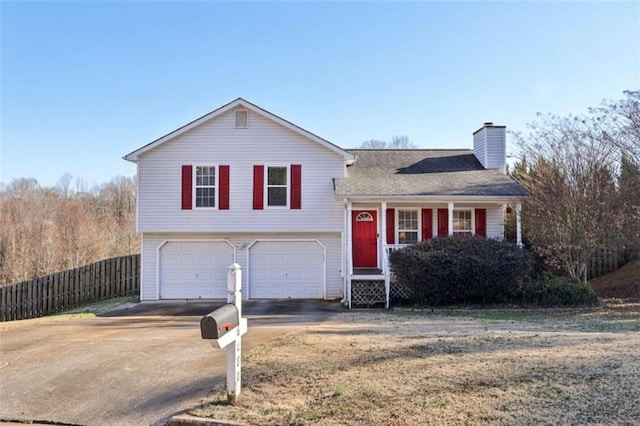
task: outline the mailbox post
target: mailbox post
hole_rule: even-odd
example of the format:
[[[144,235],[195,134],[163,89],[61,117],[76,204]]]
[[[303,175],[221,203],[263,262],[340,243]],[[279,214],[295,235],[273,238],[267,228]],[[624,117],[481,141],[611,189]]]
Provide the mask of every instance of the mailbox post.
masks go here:
[[[242,332],[242,311],[241,306],[242,302],[241,289],[241,268],[239,264],[235,263],[229,267],[228,276],[228,303],[236,306],[238,318],[240,319],[237,336],[227,348],[227,398],[228,402],[234,404],[241,391],[241,337],[246,331],[246,319],[245,324],[244,332]]]
[[[247,320],[242,318],[241,273],[241,266],[235,263],[229,266],[227,283],[228,291],[227,304],[213,311],[201,319],[201,337],[210,341],[211,345],[220,348],[227,348],[227,402],[234,404],[241,391],[241,337],[247,332]]]

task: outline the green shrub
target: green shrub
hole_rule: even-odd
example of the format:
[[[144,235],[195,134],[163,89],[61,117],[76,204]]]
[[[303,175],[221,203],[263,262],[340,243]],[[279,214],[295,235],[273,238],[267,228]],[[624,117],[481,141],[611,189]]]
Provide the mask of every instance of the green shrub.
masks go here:
[[[521,298],[523,282],[530,278],[532,271],[532,259],[529,252],[511,243],[477,237],[457,236],[444,238],[435,238],[393,252],[390,256],[391,267],[400,285],[405,285],[412,290],[413,298],[410,302],[435,305],[479,303],[484,304],[511,302]]]
[[[591,306],[599,304],[599,299],[591,286],[566,277],[558,277],[544,276],[542,278],[525,283],[522,288],[523,302],[528,305],[549,306]]]

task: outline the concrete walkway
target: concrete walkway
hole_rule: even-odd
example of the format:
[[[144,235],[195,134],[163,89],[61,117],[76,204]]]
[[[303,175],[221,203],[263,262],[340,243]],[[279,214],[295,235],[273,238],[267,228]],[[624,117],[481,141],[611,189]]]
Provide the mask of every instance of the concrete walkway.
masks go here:
[[[225,350],[214,349],[200,338],[199,320],[219,303],[142,304],[130,309],[95,318],[66,318],[55,317],[0,324],[0,421],[38,421],[76,425],[139,425],[162,424],[170,417],[205,397],[214,385],[225,381]],[[282,301],[251,301],[244,305],[245,316],[249,318],[249,330],[243,341],[243,353],[275,337],[327,319],[340,310],[338,303],[286,300]]]

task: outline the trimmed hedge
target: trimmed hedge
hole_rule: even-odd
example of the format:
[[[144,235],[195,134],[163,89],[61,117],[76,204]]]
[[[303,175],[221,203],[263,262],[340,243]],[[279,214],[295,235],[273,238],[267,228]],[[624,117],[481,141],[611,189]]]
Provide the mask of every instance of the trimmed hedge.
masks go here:
[[[413,292],[413,303],[432,305],[465,304],[487,304],[513,302],[522,298],[522,284],[531,278],[533,262],[529,252],[511,243],[478,237],[462,236],[435,238],[393,252],[390,256],[390,264],[399,284],[408,286]]]
[[[533,280],[535,259],[530,252],[511,243],[477,237],[456,236],[444,238],[436,238],[395,251],[390,256],[390,263],[399,285],[408,287],[413,294],[409,303],[427,305],[481,304],[512,303],[539,306],[593,306],[599,303],[598,297],[590,286],[572,279],[545,274]]]
[[[598,297],[590,285],[565,277],[559,277],[547,276],[538,280],[534,280],[524,284],[522,291],[523,295],[523,301],[525,304],[542,306],[593,306],[599,304]]]

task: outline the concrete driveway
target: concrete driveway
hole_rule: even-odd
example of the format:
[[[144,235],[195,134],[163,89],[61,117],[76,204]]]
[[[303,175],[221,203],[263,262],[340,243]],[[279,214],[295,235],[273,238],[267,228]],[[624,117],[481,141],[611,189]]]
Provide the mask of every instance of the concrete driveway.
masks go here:
[[[217,384],[225,381],[225,350],[214,349],[200,337],[199,321],[201,317],[224,302],[213,303],[139,304],[133,308],[94,318],[59,318],[28,320],[13,324],[0,324],[0,421],[34,421],[76,425],[136,425],[163,424],[166,419],[200,400]],[[275,337],[327,319],[341,310],[338,304],[320,301],[285,300],[281,301],[250,301],[243,305],[244,314],[249,320],[249,329],[243,340],[243,353]]]

